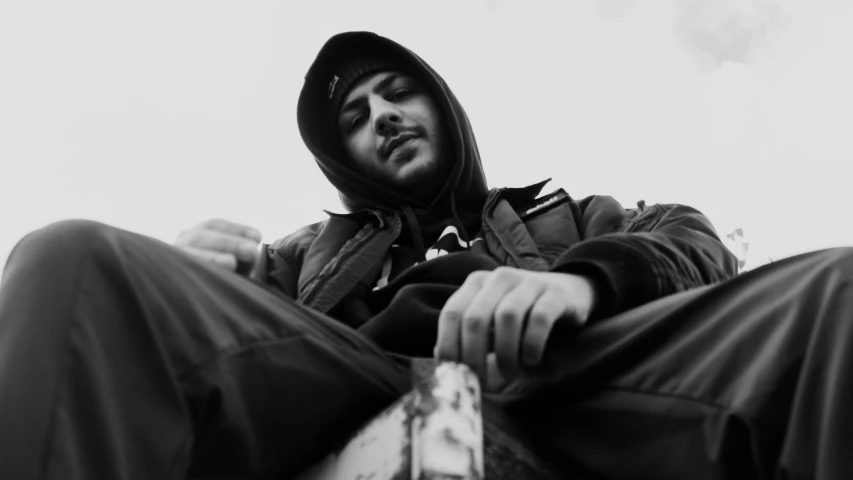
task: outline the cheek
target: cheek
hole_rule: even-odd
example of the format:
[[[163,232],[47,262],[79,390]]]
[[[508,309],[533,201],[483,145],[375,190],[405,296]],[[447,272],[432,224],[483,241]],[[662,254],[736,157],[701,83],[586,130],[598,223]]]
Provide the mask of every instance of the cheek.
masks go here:
[[[344,141],[344,146],[347,154],[356,164],[363,168],[369,166],[372,162],[373,157],[375,153],[375,149],[367,135],[361,134],[355,135]]]
[[[431,134],[434,143],[439,144],[444,142],[442,126],[442,119],[443,117],[438,106],[430,102],[426,102],[423,108],[421,117],[421,123]]]
[[[443,157],[447,149],[447,141],[445,133],[438,122],[431,122],[427,124],[422,124],[427,129],[430,140],[429,146],[432,154],[441,157]]]

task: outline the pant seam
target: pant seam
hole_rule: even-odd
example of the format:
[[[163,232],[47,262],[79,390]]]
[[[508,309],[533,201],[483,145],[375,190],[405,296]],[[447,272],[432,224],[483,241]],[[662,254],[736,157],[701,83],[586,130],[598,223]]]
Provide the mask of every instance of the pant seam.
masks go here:
[[[308,332],[297,332],[288,334],[279,338],[258,340],[217,351],[202,361],[188,368],[184,372],[178,373],[175,377],[177,381],[183,381],[222,357],[237,354],[254,348],[263,347],[293,340],[306,339],[314,339],[321,343],[334,346],[334,347],[358,353],[369,353],[397,367],[398,363],[388,356],[388,353],[371,344],[370,340],[364,339],[365,343],[364,348],[358,348],[348,345],[344,342],[339,342],[326,338],[320,337]],[[353,330],[356,335],[362,335],[359,331]]]
[[[176,375],[176,381],[182,381],[215,362],[222,357],[238,354],[254,348],[263,347],[280,343],[290,342],[289,341],[307,338],[309,336],[301,332],[280,338],[260,340],[240,345],[217,351],[199,363],[188,368],[183,372]]]

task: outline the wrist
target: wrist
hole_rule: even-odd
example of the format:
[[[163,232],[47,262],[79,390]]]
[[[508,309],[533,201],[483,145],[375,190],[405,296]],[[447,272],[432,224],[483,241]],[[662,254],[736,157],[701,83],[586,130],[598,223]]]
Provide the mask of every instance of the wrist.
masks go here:
[[[577,313],[578,319],[584,323],[593,316],[598,306],[599,297],[597,284],[593,278],[584,274],[566,273],[557,273],[567,279],[567,292],[574,297],[577,307]]]

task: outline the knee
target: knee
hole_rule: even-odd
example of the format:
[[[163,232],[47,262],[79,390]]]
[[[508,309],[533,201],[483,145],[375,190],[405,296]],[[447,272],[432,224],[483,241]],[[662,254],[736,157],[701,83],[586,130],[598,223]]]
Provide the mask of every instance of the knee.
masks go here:
[[[57,222],[34,231],[23,237],[13,249],[7,263],[7,269],[16,268],[38,268],[42,270],[55,272],[68,266],[79,264],[82,258],[86,258],[103,250],[104,246],[108,244],[105,240],[112,235],[111,231],[117,229],[95,221],[74,219]]]
[[[822,289],[849,284],[853,277],[853,247],[837,247],[804,253],[774,262],[779,268],[776,272],[788,272],[782,276],[793,282],[808,284],[812,287]]]
[[[853,278],[853,247],[838,247],[818,251],[814,253],[819,265],[825,270],[840,273],[845,280]]]
[[[34,231],[25,236],[14,249],[17,250],[34,250],[46,252],[51,251],[60,251],[65,254],[90,245],[107,234],[108,230],[114,228],[104,224],[89,220],[73,219],[56,222]]]

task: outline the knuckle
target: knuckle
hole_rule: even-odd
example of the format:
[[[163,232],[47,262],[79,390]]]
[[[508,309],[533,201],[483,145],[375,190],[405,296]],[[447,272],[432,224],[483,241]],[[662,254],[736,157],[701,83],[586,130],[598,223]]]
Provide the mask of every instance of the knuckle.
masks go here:
[[[517,306],[509,304],[501,304],[495,311],[494,317],[497,325],[502,326],[507,326],[516,322],[521,316],[520,310]]]
[[[226,230],[229,223],[231,223],[222,218],[216,217],[218,218],[212,218],[205,222],[204,228],[205,230],[222,231]]]
[[[465,283],[476,283],[482,281],[486,279],[491,272],[486,271],[478,270],[470,273],[466,278]]]
[[[499,278],[503,279],[504,278],[511,278],[517,275],[518,270],[514,268],[505,266],[501,266],[494,270],[494,274]]]
[[[488,281],[490,285],[500,288],[511,287],[520,283],[521,275],[520,270],[509,267],[499,267],[499,268],[490,273],[492,274]]]
[[[551,296],[546,296],[546,298],[540,298],[537,302],[535,310],[542,315],[546,315],[558,312],[566,309],[568,306],[566,302],[559,298],[555,298]]]
[[[546,311],[540,310],[538,309],[534,311],[531,311],[528,322],[528,331],[540,331],[548,327],[550,317]]]
[[[238,241],[224,233],[217,231],[207,231],[204,236],[207,247],[213,250],[224,253],[232,254],[237,252]]]
[[[488,328],[488,322],[486,318],[479,315],[469,316],[464,319],[464,328],[467,332],[475,334],[485,332]]]
[[[198,229],[190,229],[183,233],[183,245],[194,246],[201,244],[202,235],[202,231]]]
[[[451,306],[447,306],[440,312],[440,321],[447,323],[457,324],[461,322],[463,317],[463,313],[455,307]]]

